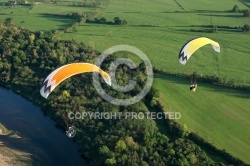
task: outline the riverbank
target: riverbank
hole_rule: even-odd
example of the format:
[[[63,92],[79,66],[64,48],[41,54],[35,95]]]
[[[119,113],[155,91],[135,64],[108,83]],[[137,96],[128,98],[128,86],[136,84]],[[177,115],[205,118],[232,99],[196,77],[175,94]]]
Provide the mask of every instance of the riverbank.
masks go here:
[[[3,141],[0,141],[0,166],[9,166],[16,165],[20,166],[25,165],[31,165],[31,155],[27,153],[20,151],[18,151],[14,149],[8,148]],[[15,133],[9,130],[4,126],[0,123],[0,137],[6,137],[19,138],[19,139],[22,138]]]
[[[11,165],[7,163],[10,162],[11,159],[9,157],[3,156],[1,153],[0,155],[0,165],[3,166],[9,166]],[[1,147],[1,143],[0,141],[0,145]]]
[[[3,142],[0,141],[0,165],[3,166],[10,166],[9,162],[12,160],[14,160],[9,157],[5,156],[1,154],[2,149],[5,147]],[[4,135],[3,128],[1,124],[0,125],[0,135]]]
[[[20,87],[16,86],[13,84],[1,84],[0,82],[0,89],[2,88],[11,92],[19,96],[20,96],[26,100],[34,105],[34,106],[39,107],[41,113],[47,117],[48,118],[55,123],[55,128],[63,132],[61,133],[65,133],[65,129],[63,125],[55,119],[54,120],[53,115],[47,115],[47,114],[49,111],[44,108],[44,104],[45,102],[40,100],[37,98],[33,96],[28,94],[29,93],[21,93]],[[88,157],[84,155],[86,154],[80,153],[83,151],[82,149],[78,149],[78,153],[85,162],[84,163],[89,165],[93,165],[93,161]],[[79,144],[77,142],[76,144],[74,139],[74,143],[78,148]],[[75,138],[70,138],[73,139]]]
[[[15,158],[11,157],[16,157],[22,161],[24,161],[23,156],[26,160],[24,165],[37,165],[37,164],[49,166],[58,165],[76,165],[82,166],[88,165],[81,157],[78,151],[79,147],[70,139],[66,136],[64,132],[55,128],[55,122],[48,118],[44,116],[40,108],[29,102],[20,96],[5,88],[0,88],[0,123],[2,123],[6,129],[1,130],[5,132],[7,128],[8,133],[0,135],[0,141],[3,142],[4,146],[1,146],[1,150],[0,152],[4,157],[9,157],[11,162],[16,162]],[[9,163],[7,159],[2,161]],[[22,165],[16,163],[13,165]],[[12,156],[7,156],[10,154]]]
[[[4,144],[5,143],[0,141],[0,165],[3,166],[16,166],[14,165],[23,166],[32,165],[32,163],[31,154],[26,153],[21,151],[16,151],[18,150],[11,149],[4,145]]]

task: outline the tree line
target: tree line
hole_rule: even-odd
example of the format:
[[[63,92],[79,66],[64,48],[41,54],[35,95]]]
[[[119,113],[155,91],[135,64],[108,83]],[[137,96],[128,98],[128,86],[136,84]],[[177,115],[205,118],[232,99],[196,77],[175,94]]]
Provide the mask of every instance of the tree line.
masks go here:
[[[109,21],[104,17],[100,17],[102,18],[94,18],[94,20],[88,19],[87,18],[86,23],[95,23],[102,24],[117,25],[127,25],[128,23],[126,19],[120,19],[120,17],[115,17],[114,16],[113,21]]]

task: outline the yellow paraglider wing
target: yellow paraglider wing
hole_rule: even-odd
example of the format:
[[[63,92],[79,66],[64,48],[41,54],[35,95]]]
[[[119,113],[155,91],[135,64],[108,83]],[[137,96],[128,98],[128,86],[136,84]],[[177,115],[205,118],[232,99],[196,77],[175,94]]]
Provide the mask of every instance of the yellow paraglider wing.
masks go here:
[[[111,86],[111,80],[109,75],[101,69],[98,67],[92,64],[88,63],[71,63],[73,64],[68,64],[60,67],[55,70],[51,73],[47,77],[43,83],[40,93],[44,98],[47,98],[52,91],[63,81],[68,78],[77,74],[79,74],[89,72],[96,72],[100,73],[106,83]]]
[[[203,46],[209,44],[211,44],[213,48],[216,52],[220,52],[220,45],[216,42],[208,38],[204,37],[199,37],[201,38],[197,38],[190,41],[185,44],[182,48],[179,54],[179,62],[184,65],[186,64],[187,60],[191,57],[194,52]]]

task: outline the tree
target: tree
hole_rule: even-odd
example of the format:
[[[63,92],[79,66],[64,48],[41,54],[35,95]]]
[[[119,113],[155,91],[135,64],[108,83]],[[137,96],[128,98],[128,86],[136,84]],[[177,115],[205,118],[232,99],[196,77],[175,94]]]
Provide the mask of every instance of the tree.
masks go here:
[[[12,22],[13,18],[8,17],[10,18],[6,18],[4,22],[5,25],[7,26],[12,24]]]
[[[122,23],[122,21],[119,17],[115,17],[114,20],[114,24],[119,25],[123,24]]]
[[[191,133],[190,132],[188,129],[187,125],[185,123],[182,127],[183,132],[182,136],[187,136]]]
[[[218,31],[218,27],[217,26],[213,26],[212,31],[214,33],[216,33]]]
[[[33,3],[31,4],[30,5],[30,10],[34,8],[35,4]]]
[[[128,148],[127,147],[124,141],[123,140],[119,140],[116,145],[115,147],[115,151],[120,152],[124,151]]]
[[[127,25],[128,23],[125,19],[122,21],[122,25]]]
[[[157,98],[153,97],[153,98],[150,103],[151,108],[152,107],[156,106],[158,102],[157,103]]]
[[[109,166],[111,166],[116,164],[116,161],[114,157],[112,158],[106,159],[105,164]]]
[[[250,26],[247,24],[246,24],[241,28],[243,32],[247,32],[250,31]]]
[[[101,21],[97,18],[93,19],[95,20],[95,22],[99,23]]]
[[[73,27],[72,30],[73,32],[77,32],[77,31],[76,27]]]
[[[250,10],[248,9],[244,10],[243,11],[243,16],[245,17],[249,17],[250,15]]]
[[[134,150],[138,150],[139,148],[139,147],[138,143],[134,142],[133,137],[126,137],[125,142],[126,142],[126,146],[127,144],[129,148]]]
[[[30,36],[29,34],[29,40],[32,44],[35,39],[35,36],[32,32]]]
[[[240,10],[238,6],[236,5],[235,4],[232,10],[232,12],[240,12]]]
[[[71,15],[72,18],[81,18],[83,16],[83,12],[73,12]]]
[[[18,56],[13,56],[13,62],[16,64],[20,64],[22,62]]]
[[[105,23],[107,21],[106,18],[102,17],[102,19],[101,17],[99,21],[102,23]]]
[[[108,154],[110,151],[108,147],[104,145],[99,148],[99,152],[104,155]]]
[[[192,153],[188,156],[189,162],[191,165],[195,165],[198,161],[196,155],[193,153]]]

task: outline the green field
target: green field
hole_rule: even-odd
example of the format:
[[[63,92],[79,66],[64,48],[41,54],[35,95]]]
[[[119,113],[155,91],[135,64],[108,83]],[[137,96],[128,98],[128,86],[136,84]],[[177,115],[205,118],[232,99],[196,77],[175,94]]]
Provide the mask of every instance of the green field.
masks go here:
[[[103,17],[110,21],[117,16],[128,21],[128,25],[124,26],[120,26],[96,24],[88,24],[77,27],[78,32],[70,33],[65,33],[61,35],[61,39],[72,39],[88,43],[93,42],[96,49],[102,51],[116,44],[127,44],[135,46],[143,51],[148,56],[155,67],[174,73],[183,73],[188,74],[193,71],[197,71],[201,74],[206,75],[216,75],[225,78],[229,81],[233,81],[237,84],[250,84],[250,79],[248,63],[248,56],[250,52],[247,45],[250,41],[249,35],[241,33],[237,30],[219,28],[218,33],[205,33],[191,32],[190,29],[195,28],[201,28],[196,26],[210,25],[238,27],[243,25],[249,23],[249,19],[243,18],[241,13],[222,12],[222,13],[212,11],[206,12],[176,13],[172,12],[172,6],[166,7],[166,9],[162,8],[165,1],[159,1],[159,4],[154,2],[148,1],[142,2],[140,1],[131,7],[132,1],[112,1],[106,8],[103,13],[98,16]],[[178,61],[178,54],[181,47],[186,41],[199,36],[205,36],[211,38],[220,43],[221,47],[221,54],[215,53],[210,46],[206,46],[195,53],[193,57],[185,67],[180,65]],[[237,1],[232,1],[229,2],[228,11],[232,8],[230,4],[237,4],[243,8],[247,7]],[[107,35],[111,30],[112,36]],[[167,12],[169,7],[170,13]],[[197,5],[202,5],[198,3]]]
[[[249,35],[230,33],[212,34],[206,35],[221,43],[221,53],[219,54],[214,52],[211,46],[206,46],[200,50],[199,49],[185,66],[180,65],[178,61],[178,53],[183,44],[190,39],[199,36],[206,36],[201,33],[194,33],[182,32],[175,29],[176,32],[171,31],[175,28],[167,29],[158,27],[156,32],[156,28],[150,27],[145,28],[143,27],[125,27],[121,29],[120,27],[97,25],[91,25],[87,25],[78,27],[78,33],[66,33],[61,36],[64,39],[72,39],[72,35],[75,40],[82,41],[86,43],[94,42],[95,48],[102,51],[116,44],[125,44],[132,45],[140,49],[148,56],[155,67],[174,73],[182,73],[189,74],[197,70],[199,74],[208,75],[217,75],[228,80],[232,80],[237,84],[248,84],[249,86],[250,81],[248,57],[249,53],[247,41],[250,42]],[[108,37],[107,32],[112,31],[113,35]]]
[[[188,80],[171,76],[167,76],[156,74],[154,81],[154,85],[160,89],[160,94],[161,100],[167,111],[175,111],[181,113],[181,118],[177,121],[182,124],[186,124],[189,130],[197,133],[208,141],[221,149],[224,149],[232,154],[245,161],[250,162],[250,156],[249,152],[250,138],[249,140],[250,131],[248,128],[250,125],[249,119],[250,115],[249,109],[250,105],[249,99],[250,95],[236,90],[224,87],[202,83],[198,87],[197,91],[195,93],[189,91]]]
[[[9,7],[0,7],[1,8],[0,13],[0,19],[5,19],[11,17],[13,20],[13,24],[18,25],[18,26],[32,30],[40,30],[45,31],[55,29],[57,29],[69,26],[75,22],[77,21],[73,19],[65,16],[57,16],[53,15],[50,13],[36,13],[32,11],[34,10],[30,10],[28,6],[16,6],[11,8]],[[37,4],[41,7],[45,5],[39,4]]]
[[[250,24],[250,19],[242,17],[242,13],[238,13],[228,12],[237,4],[241,10],[250,8],[250,0],[223,0],[219,1],[215,0],[188,1],[182,0],[106,0],[98,0],[103,3],[99,8],[77,6],[73,3],[81,3],[84,1],[58,1],[58,4],[37,4],[31,9],[27,6],[4,7],[0,6],[0,14],[1,20],[12,16],[14,25],[15,24],[31,30],[49,30],[67,27],[77,21],[73,19],[65,16],[59,16],[54,14],[64,15],[74,12],[83,12],[86,14],[100,11],[98,18],[104,17],[109,21],[113,21],[113,17],[119,17],[127,20],[128,24],[123,26],[88,23],[78,26],[76,32],[69,31],[60,35],[59,39],[73,39],[80,42],[84,42],[88,45],[93,42],[96,50],[103,51],[112,46],[120,44],[126,44],[134,46],[143,51],[150,59],[154,67],[173,73],[180,73],[189,74],[195,71],[203,75],[215,75],[224,78],[228,81],[240,85],[250,85],[250,72],[249,63],[250,53],[249,46],[250,40],[249,33],[243,33],[238,29],[219,28],[217,33],[192,32],[190,29],[202,29],[204,25],[209,25],[238,27],[246,24]],[[170,76],[156,75],[154,86],[160,91],[161,99],[167,108],[171,107],[175,110],[181,112],[182,116],[179,122],[187,125],[190,130],[197,133],[219,148],[223,149],[246,162],[250,163],[249,121],[250,115],[249,109],[250,105],[250,95],[233,89],[202,83],[198,88],[197,92],[192,93],[188,90],[189,86],[189,81]],[[184,44],[191,39],[201,36],[208,37],[220,43],[221,49],[221,53],[214,52],[210,45],[206,46],[196,52],[185,66],[179,64],[178,57],[179,51]],[[112,31],[112,35],[108,34]]]
[[[219,0],[221,1],[211,0],[210,1],[202,0],[197,2],[196,0],[184,1],[186,0],[177,0],[183,7],[183,8],[187,10],[191,10],[195,11],[200,10],[222,11],[224,10],[226,11],[232,9],[233,6],[236,5],[240,7],[241,9],[248,8],[241,2],[245,2],[244,1],[232,0]]]
[[[12,7],[8,6],[0,6],[0,20],[3,20],[10,17],[13,19],[13,24],[17,25],[24,28],[36,31],[46,31],[54,29],[58,29],[68,27],[77,21],[77,20],[66,16],[66,14],[76,12],[88,14],[96,11],[96,8],[90,7],[82,7],[77,6],[75,1],[64,1],[60,3],[56,4],[48,3],[44,3],[37,1],[39,2],[34,2],[34,6],[32,8],[28,5],[16,5]]]

